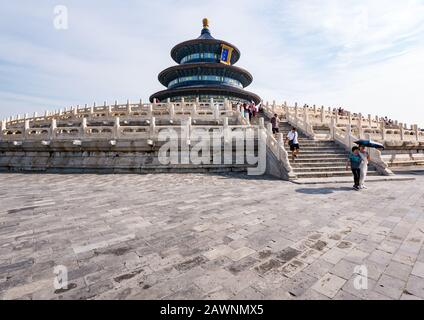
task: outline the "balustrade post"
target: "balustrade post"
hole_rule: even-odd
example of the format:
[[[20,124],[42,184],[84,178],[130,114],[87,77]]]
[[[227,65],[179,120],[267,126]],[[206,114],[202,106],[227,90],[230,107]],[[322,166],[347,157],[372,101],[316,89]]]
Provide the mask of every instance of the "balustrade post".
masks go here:
[[[90,115],[93,115],[94,113],[94,107],[92,106],[90,106]],[[87,109],[87,105],[85,105],[85,109]]]
[[[277,133],[276,136],[276,138],[278,145],[283,146],[284,146],[284,142],[283,135],[282,133]]]
[[[30,126],[30,122],[27,118],[24,122],[24,135],[25,139],[27,139],[29,135]]]
[[[174,120],[175,114],[175,107],[173,103],[171,103],[169,107],[169,110],[170,120]]]
[[[386,140],[386,136],[385,125],[384,121],[381,121],[380,125],[381,129],[381,135],[383,142]]]
[[[295,103],[295,108],[294,106],[295,110],[295,119],[297,123],[298,113],[298,105],[296,101]]]
[[[268,135],[272,135],[273,134],[272,129],[272,125],[271,123],[267,123],[266,127],[267,133]]]
[[[225,110],[230,111],[232,110],[232,106],[228,98],[225,98],[224,103]]]
[[[130,104],[129,100],[127,100],[127,114],[130,115],[131,115],[132,111],[132,106]]]
[[[150,138],[153,140],[155,136],[156,126],[156,118],[154,117],[151,118],[150,127]]]
[[[400,137],[401,141],[404,141],[404,128],[403,123],[399,123],[400,131]]]
[[[114,137],[115,139],[120,137],[120,119],[118,115],[117,117],[115,117],[114,127],[113,132],[114,130]]]
[[[4,132],[6,131],[6,125],[7,121],[6,120],[2,120],[0,123],[0,141],[4,140],[3,139]]]
[[[87,131],[87,118],[85,117],[82,118],[81,127],[81,135],[84,136],[86,135]]]
[[[197,109],[196,104],[192,104],[191,116],[194,117],[197,113]]]
[[[219,106],[215,106],[213,107],[214,113],[214,119],[217,120],[219,119],[220,112],[219,110]]]
[[[224,130],[228,128],[229,125],[229,121],[228,117],[224,117],[223,122],[223,124]]]
[[[363,138],[363,134],[362,121],[362,115],[363,114],[359,113],[358,118],[358,123],[359,133],[359,137],[360,139]]]
[[[351,127],[352,123],[352,117],[351,112],[348,112],[348,123]]]
[[[368,114],[368,123],[370,128],[372,128],[372,118],[371,114]]]
[[[419,129],[417,124],[415,124],[414,127],[414,134],[417,142],[418,140],[419,142]]]
[[[153,105],[155,104],[149,104],[148,111],[148,115],[149,117],[153,117]]]
[[[335,137],[336,123],[335,118],[331,117],[330,128],[330,133],[331,139],[333,139],[334,141]]]
[[[349,148],[350,150],[353,146],[353,143],[351,134],[352,130],[352,125],[350,124],[349,123],[346,127],[347,140]]]
[[[50,134],[50,140],[52,140],[56,138],[57,123],[55,118],[53,118],[51,119]]]
[[[265,125],[264,118],[260,117],[262,118],[259,118],[259,126],[261,129],[265,128]]]
[[[324,123],[325,121],[325,111],[324,106],[321,106],[321,123]]]
[[[272,113],[275,114],[276,107],[276,103],[274,99],[272,106]]]

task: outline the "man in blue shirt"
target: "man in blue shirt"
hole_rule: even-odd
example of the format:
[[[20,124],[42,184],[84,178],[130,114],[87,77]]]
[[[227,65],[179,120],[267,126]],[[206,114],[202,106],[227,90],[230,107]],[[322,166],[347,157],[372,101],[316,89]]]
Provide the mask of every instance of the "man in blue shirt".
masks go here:
[[[349,155],[348,160],[346,163],[346,170],[348,170],[349,166],[350,165],[354,178],[354,184],[353,188],[358,191],[360,190],[360,185],[361,167],[362,159],[359,153],[360,148],[356,146],[352,148],[352,152]]]

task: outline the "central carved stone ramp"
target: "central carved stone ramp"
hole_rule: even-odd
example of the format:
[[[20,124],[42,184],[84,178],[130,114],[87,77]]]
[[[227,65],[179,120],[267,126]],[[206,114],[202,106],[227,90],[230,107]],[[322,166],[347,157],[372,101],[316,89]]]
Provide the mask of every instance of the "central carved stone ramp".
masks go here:
[[[331,140],[315,140],[298,131],[299,137],[300,152],[298,158],[294,162],[288,149],[290,163],[298,179],[307,178],[314,178],[337,177],[351,176],[352,174],[350,170],[346,171],[345,165],[348,154],[343,148]],[[285,138],[292,127],[288,122],[284,121],[279,123],[279,129]],[[370,166],[369,167],[368,175],[373,176],[378,174],[374,167]]]

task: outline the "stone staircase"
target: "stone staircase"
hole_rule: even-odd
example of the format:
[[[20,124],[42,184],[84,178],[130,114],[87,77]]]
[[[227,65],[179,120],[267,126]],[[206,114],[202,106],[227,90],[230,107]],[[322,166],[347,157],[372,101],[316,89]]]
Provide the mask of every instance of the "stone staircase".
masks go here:
[[[298,179],[307,178],[315,178],[336,177],[351,176],[352,174],[350,170],[347,171],[345,166],[348,153],[340,146],[331,140],[316,140],[309,138],[304,134],[298,131],[299,136],[300,152],[296,160],[293,161],[288,145],[285,146],[289,153],[289,161]],[[279,129],[285,138],[288,132],[292,128],[288,122],[284,121],[280,122]],[[371,166],[369,166],[368,176],[378,175],[377,171]]]

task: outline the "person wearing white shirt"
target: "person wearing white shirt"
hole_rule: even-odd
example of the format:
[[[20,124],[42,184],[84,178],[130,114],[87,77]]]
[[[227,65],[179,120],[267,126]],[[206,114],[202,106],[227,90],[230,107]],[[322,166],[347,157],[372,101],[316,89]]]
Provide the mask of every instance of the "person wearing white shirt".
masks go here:
[[[286,140],[288,140],[291,152],[292,152],[292,158],[294,161],[296,157],[297,158],[299,152],[300,146],[299,148],[298,133],[295,127],[293,127],[291,131],[289,131],[287,135]]]
[[[367,189],[367,188],[364,183],[367,175],[368,167],[368,163],[370,160],[370,156],[368,152],[366,151],[366,147],[361,145],[359,154],[362,159],[361,165],[360,168],[360,181],[359,188],[362,189]]]

